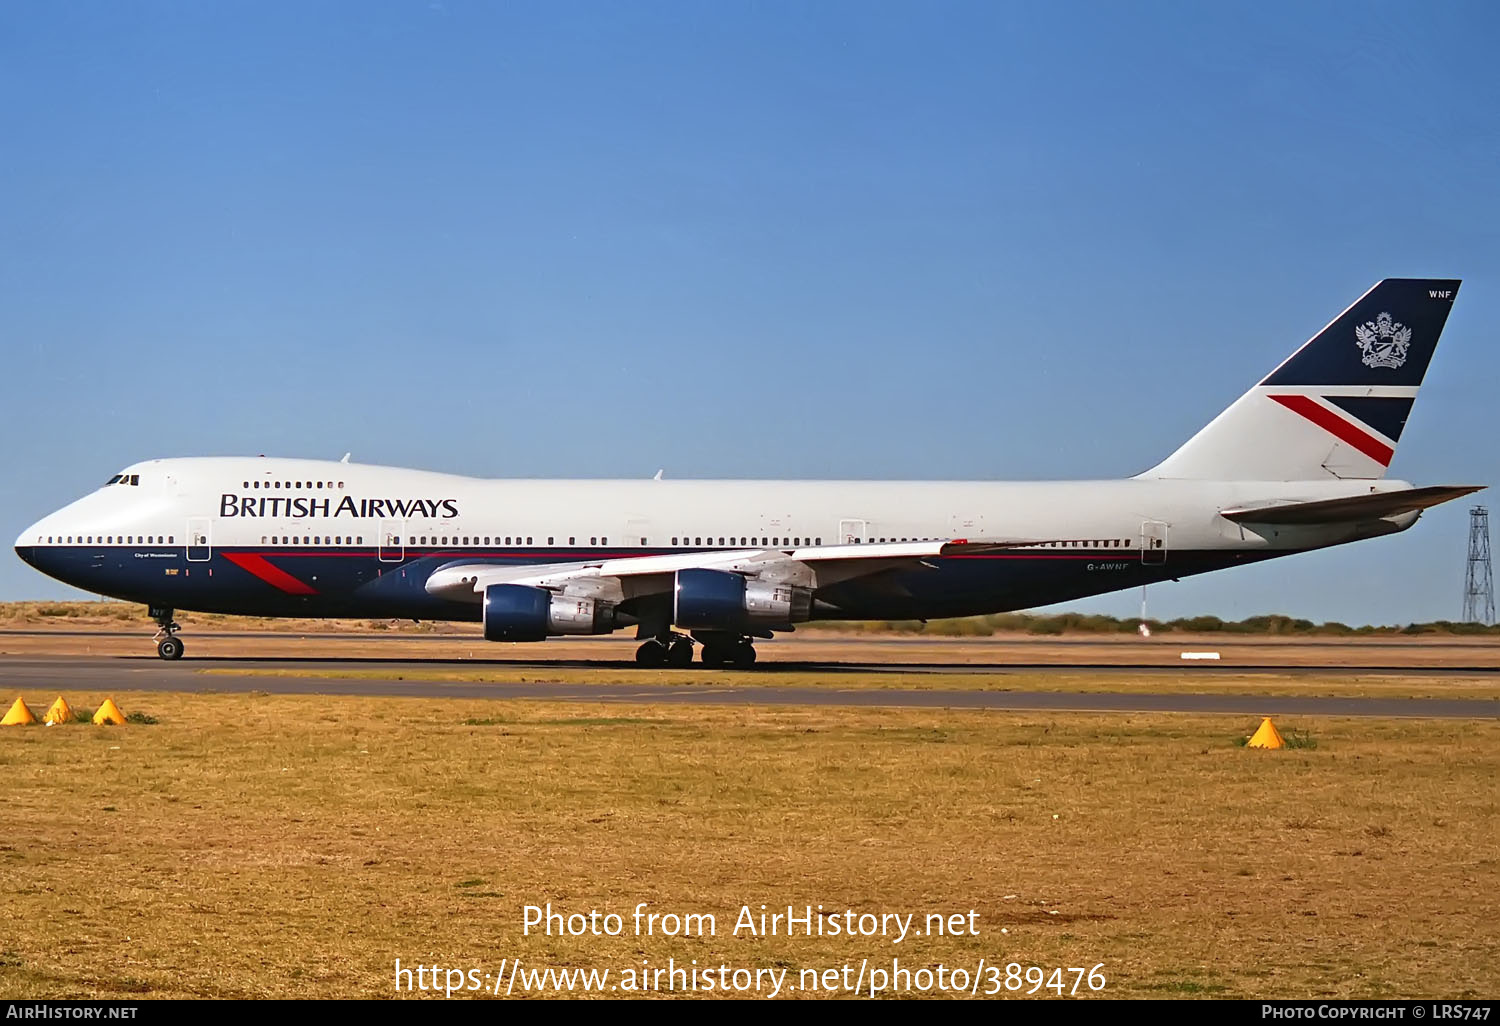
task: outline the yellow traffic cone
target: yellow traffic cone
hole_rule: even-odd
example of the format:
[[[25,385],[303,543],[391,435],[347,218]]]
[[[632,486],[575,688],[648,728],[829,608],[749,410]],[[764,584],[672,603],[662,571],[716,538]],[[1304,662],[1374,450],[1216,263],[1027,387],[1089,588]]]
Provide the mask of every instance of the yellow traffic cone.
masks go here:
[[[18,697],[10,709],[0,721],[0,725],[27,725],[36,723],[35,717],[22,698]]]
[[[1279,749],[1284,747],[1284,740],[1268,717],[1263,719],[1260,726],[1247,743],[1247,747],[1270,749]]]
[[[108,724],[123,725],[127,722],[124,716],[111,698],[107,698],[94,715],[93,723],[97,725]]]
[[[43,719],[48,725],[76,721],[76,716],[64,698],[60,695],[49,708]]]

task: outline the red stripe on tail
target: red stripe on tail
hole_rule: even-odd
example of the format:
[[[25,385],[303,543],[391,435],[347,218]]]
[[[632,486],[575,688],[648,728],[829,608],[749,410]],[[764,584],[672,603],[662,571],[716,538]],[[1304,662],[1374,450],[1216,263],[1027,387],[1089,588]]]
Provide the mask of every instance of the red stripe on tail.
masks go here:
[[[1306,395],[1271,395],[1269,397],[1327,431],[1371,458],[1384,467],[1388,467],[1394,455],[1394,449],[1321,405]]]

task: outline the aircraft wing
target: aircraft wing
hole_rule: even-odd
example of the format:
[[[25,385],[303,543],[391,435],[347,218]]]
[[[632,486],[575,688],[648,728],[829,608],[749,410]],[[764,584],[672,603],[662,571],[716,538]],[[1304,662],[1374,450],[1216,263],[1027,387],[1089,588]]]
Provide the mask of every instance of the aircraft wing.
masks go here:
[[[1221,516],[1236,522],[1309,525],[1374,520],[1424,509],[1479,491],[1486,486],[1434,486],[1389,492],[1380,492],[1346,498],[1278,504],[1223,510]]]
[[[486,588],[496,584],[516,584],[549,589],[591,593],[616,600],[670,590],[677,570],[700,568],[737,573],[750,577],[816,588],[893,569],[921,567],[927,558],[974,555],[1009,547],[1042,544],[1044,540],[960,540],[827,545],[782,549],[751,548],[692,552],[520,566],[471,562],[450,564],[435,571],[424,585],[429,593],[457,601],[481,602]]]

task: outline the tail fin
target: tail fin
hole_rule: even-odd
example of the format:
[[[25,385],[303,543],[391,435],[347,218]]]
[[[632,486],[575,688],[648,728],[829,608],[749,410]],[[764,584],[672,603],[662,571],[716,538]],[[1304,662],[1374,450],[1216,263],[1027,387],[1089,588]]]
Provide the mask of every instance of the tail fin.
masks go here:
[[[1142,478],[1269,480],[1376,479],[1384,477],[1461,282],[1447,279],[1386,279],[1377,284],[1259,383]]]

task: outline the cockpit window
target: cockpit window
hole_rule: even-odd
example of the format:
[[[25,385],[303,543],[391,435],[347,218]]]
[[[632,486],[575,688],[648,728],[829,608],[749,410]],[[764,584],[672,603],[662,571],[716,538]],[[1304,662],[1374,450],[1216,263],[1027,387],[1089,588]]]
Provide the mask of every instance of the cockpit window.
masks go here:
[[[117,474],[106,482],[106,486],[115,485],[120,485],[139,486],[139,474]]]
[[[116,474],[106,482],[106,486],[117,484],[123,479],[125,475]]]

